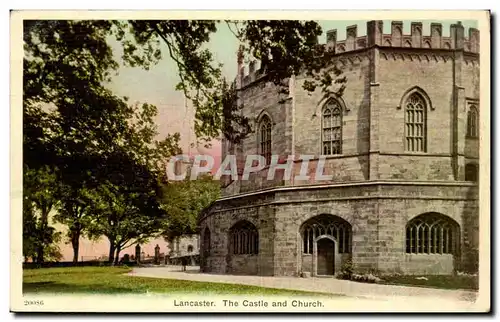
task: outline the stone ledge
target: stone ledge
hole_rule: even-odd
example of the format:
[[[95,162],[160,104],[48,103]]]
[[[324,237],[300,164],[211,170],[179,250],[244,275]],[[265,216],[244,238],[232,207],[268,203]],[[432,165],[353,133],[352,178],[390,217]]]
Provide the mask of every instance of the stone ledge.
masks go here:
[[[360,186],[383,185],[398,185],[421,186],[453,186],[474,187],[478,184],[464,181],[416,181],[400,180],[402,181],[394,180],[373,180],[375,181],[347,182],[330,184],[312,185],[300,185],[294,186],[276,187],[254,191],[255,192],[239,194],[218,199],[216,202],[220,202],[235,199],[264,194],[272,192],[282,192],[299,190],[318,189],[324,189],[340,187],[353,187]]]

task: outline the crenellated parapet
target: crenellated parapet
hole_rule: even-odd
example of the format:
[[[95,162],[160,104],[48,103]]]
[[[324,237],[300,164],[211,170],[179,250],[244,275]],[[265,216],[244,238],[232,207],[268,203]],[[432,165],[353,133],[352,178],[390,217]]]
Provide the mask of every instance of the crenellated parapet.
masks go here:
[[[419,48],[444,49],[462,49],[466,52],[479,53],[479,30],[474,28],[469,29],[468,38],[465,34],[463,25],[459,22],[450,26],[450,36],[444,38],[442,24],[438,23],[431,23],[430,28],[430,35],[423,35],[422,22],[411,22],[410,34],[403,34],[403,21],[391,21],[391,34],[383,34],[383,21],[367,21],[367,36],[357,36],[357,26],[353,25],[346,28],[346,40],[337,40],[337,29],[327,31],[327,47],[334,48],[336,53],[341,53],[370,47],[374,45],[388,47]]]
[[[475,28],[469,28],[467,38],[465,34],[464,26],[459,22],[450,26],[450,36],[446,37],[443,36],[443,28],[441,23],[430,23],[430,35],[423,35],[423,22],[411,22],[410,29],[410,34],[403,34],[403,21],[391,21],[391,34],[383,34],[383,21],[379,20],[367,21],[367,35],[362,36],[358,36],[358,25],[346,26],[346,39],[342,40],[337,40],[337,30],[333,29],[326,32],[327,44],[318,44],[325,46],[339,55],[338,60],[344,65],[350,62],[360,61],[366,56],[359,52],[366,48],[370,48],[374,46],[385,48],[391,47],[396,48],[418,48],[448,50],[462,50],[469,55],[478,54],[480,49],[479,42],[479,30]],[[238,88],[242,88],[251,84],[260,79],[264,76],[264,72],[259,61],[254,60],[247,64],[243,64],[242,56],[238,56],[238,73],[237,80]],[[422,60],[430,60],[437,56],[427,53],[422,53],[413,55],[406,53],[398,56],[414,58]],[[391,58],[398,57],[394,53]],[[386,54],[384,58],[389,58]],[[446,62],[446,57],[442,58]]]
[[[239,88],[244,87],[254,82],[263,76],[264,74],[260,61],[256,60],[251,60],[249,64],[244,64],[240,62],[238,66],[239,70],[238,69],[237,83]]]

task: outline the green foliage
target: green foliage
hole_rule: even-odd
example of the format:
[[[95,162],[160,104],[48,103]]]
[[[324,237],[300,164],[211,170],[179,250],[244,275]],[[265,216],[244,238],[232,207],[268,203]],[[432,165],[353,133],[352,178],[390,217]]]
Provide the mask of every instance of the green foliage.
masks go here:
[[[31,258],[34,262],[37,258],[37,248],[39,247],[37,244],[38,240],[37,237],[38,233],[37,231],[38,227],[36,218],[33,212],[29,205],[24,204],[23,207],[23,256],[27,259]]]
[[[222,113],[222,129],[221,131],[226,139],[230,142],[237,144],[241,142],[248,134],[254,132],[247,117],[240,113],[242,105],[237,103],[238,98],[235,83],[230,85],[223,81],[221,90],[223,94],[221,99]]]
[[[33,211],[39,211],[45,221],[48,220],[47,216],[52,209],[58,205],[58,194],[60,190],[60,186],[55,175],[55,171],[48,166],[41,167],[37,169],[32,169],[26,166],[24,167],[23,186],[24,195],[23,196],[24,204],[32,208]]]
[[[156,126],[153,120],[157,113],[156,107],[149,104],[129,105],[126,98],[120,98],[104,87],[104,83],[110,80],[110,76],[118,67],[108,43],[108,36],[118,33],[115,22],[105,21],[25,21],[25,38],[23,111],[24,121],[24,157],[25,169],[55,169],[51,172],[57,184],[41,191],[35,187],[29,191],[25,190],[25,195],[33,199],[36,207],[50,210],[53,200],[47,203],[45,193],[59,201],[58,213],[54,218],[68,227],[68,237],[75,251],[74,261],[77,257],[80,237],[84,235],[95,236],[97,221],[103,219],[102,213],[96,213],[94,202],[103,185],[125,185],[129,188],[114,195],[117,203],[126,204],[124,211],[130,215],[130,204],[133,204],[134,214],[140,213],[146,215],[161,211],[154,195],[160,190],[158,182],[164,178],[167,155],[181,153],[178,144],[180,138],[178,134],[170,135],[163,140],[157,140]],[[139,224],[148,220],[131,220],[134,224],[134,231],[140,230]],[[31,173],[25,171],[25,180]]]
[[[49,215],[50,211],[56,209],[59,205],[58,192],[61,191],[54,172],[47,165],[38,169],[31,169],[25,166],[24,170],[23,187],[23,255],[26,259],[30,258],[34,261],[40,263],[47,260],[60,259],[61,256],[57,245],[52,245],[60,240],[60,233],[56,232],[54,228],[49,225]]]
[[[160,205],[161,184],[166,178],[166,163],[170,155],[180,154],[182,152],[178,146],[180,138],[179,134],[169,135],[162,141],[156,141],[157,129],[154,121],[157,111],[155,106],[149,104],[135,105],[133,121],[122,135],[123,145],[115,148],[98,168],[97,172],[100,183],[92,191],[93,199],[91,209],[93,216],[93,223],[88,229],[90,237],[106,236],[110,242],[112,250],[116,251],[115,259],[118,259],[120,250],[134,243],[140,243],[159,232],[161,224],[166,218],[166,214]],[[110,255],[110,262],[114,259]]]
[[[354,266],[352,262],[352,260],[348,259],[350,260],[347,260],[343,263],[339,273],[338,273],[337,277],[341,279],[343,279],[350,280],[354,272]]]
[[[322,29],[318,23],[314,21],[270,20],[251,20],[249,21],[232,21],[227,23],[234,24],[238,31],[236,35],[243,44],[241,48],[247,55],[259,59],[265,67],[265,71],[271,81],[276,85],[283,85],[283,81],[294,75],[305,74],[316,77],[307,83],[305,89],[312,92],[319,86],[325,89],[334,81],[330,74],[331,70],[339,71],[332,63],[333,51],[329,51],[325,46],[318,45],[317,40],[322,33]],[[327,72],[324,68],[332,68]],[[323,77],[318,77],[322,71]]]
[[[61,239],[61,233],[56,231],[52,226],[44,225],[40,218],[35,217],[34,209],[27,206],[23,208],[23,255],[27,261],[30,259],[34,262],[42,263],[41,262],[59,261],[62,257],[59,246],[57,244]]]
[[[83,237],[91,222],[91,213],[89,213],[90,207],[92,200],[90,191],[84,187],[74,188],[76,187],[65,186],[60,196],[61,200],[61,206],[54,218],[55,221],[63,224],[68,228],[66,235],[67,240],[71,242],[74,252],[73,260],[74,262],[78,261],[78,251],[80,238]]]
[[[108,182],[99,186],[96,190],[92,209],[93,213],[93,223],[89,229],[89,235],[97,237],[106,236],[110,242],[112,249],[109,260],[112,261],[118,258],[120,250],[138,242],[139,243],[145,242],[148,238],[154,235],[160,231],[160,226],[166,218],[166,213],[162,210],[157,202],[157,197],[154,191],[147,191],[148,186],[139,186],[136,181],[134,185],[114,185]],[[113,251],[117,252],[115,257]]]
[[[162,207],[168,215],[168,220],[164,222],[162,235],[167,239],[171,240],[176,237],[186,234],[193,234],[197,233],[198,217],[202,210],[207,207],[220,197],[220,183],[207,175],[195,180],[174,181],[167,184],[163,187],[163,192]]]

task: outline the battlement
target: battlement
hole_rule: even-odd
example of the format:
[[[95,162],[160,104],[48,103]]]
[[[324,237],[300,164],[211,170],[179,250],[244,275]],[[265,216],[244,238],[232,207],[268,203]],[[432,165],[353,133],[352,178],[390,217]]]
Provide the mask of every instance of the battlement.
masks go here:
[[[403,34],[403,21],[391,21],[391,34],[383,34],[383,21],[379,20],[367,21],[367,35],[361,36],[357,36],[357,25],[353,25],[346,27],[346,40],[337,40],[337,29],[328,30],[326,33],[327,39],[326,44],[319,44],[333,50],[337,54],[359,50],[375,46],[386,47],[415,48],[440,49],[449,50],[460,49],[466,52],[479,53],[479,40],[480,42],[479,30],[475,28],[469,28],[468,37],[465,37],[465,33],[464,28],[460,21],[450,26],[450,37],[443,37],[442,23],[430,23],[430,35],[423,35],[423,22],[411,22],[410,34]],[[258,61],[252,61],[246,67],[242,62],[242,58],[238,57],[238,76],[236,80],[239,88],[240,88],[252,83],[264,75],[263,71]]]
[[[443,37],[442,23],[430,23],[430,35],[423,35],[422,30],[423,22],[411,22],[410,34],[403,34],[403,21],[391,21],[391,34],[383,34],[383,21],[367,21],[367,36],[357,36],[357,25],[348,26],[346,29],[346,40],[337,40],[337,29],[327,31],[327,46],[334,49],[336,53],[341,53],[370,47],[375,45],[387,47],[421,48],[438,49],[462,49],[467,52],[479,53],[479,30],[474,28],[470,28],[468,37],[465,37],[464,28],[460,21],[450,26],[450,37]]]
[[[238,87],[242,87],[247,85],[253,82],[265,74],[264,73],[261,64],[260,60],[252,60],[247,66],[239,62],[239,67],[237,83],[239,81]]]

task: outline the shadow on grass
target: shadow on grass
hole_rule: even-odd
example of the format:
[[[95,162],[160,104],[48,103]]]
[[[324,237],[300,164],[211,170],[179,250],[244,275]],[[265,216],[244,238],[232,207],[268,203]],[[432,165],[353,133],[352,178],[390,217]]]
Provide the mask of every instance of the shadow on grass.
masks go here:
[[[145,293],[145,291],[139,290],[133,291],[129,288],[120,287],[101,284],[84,285],[63,283],[59,282],[50,281],[46,282],[27,282],[23,283],[23,293],[54,293],[52,294],[62,293],[66,294],[71,293],[87,293],[106,294],[129,293]]]
[[[399,276],[383,276],[381,284],[407,286],[420,287],[444,289],[457,290],[478,291],[479,287],[479,281],[477,276],[470,276],[426,275],[418,279],[418,276],[408,275],[403,275]]]

